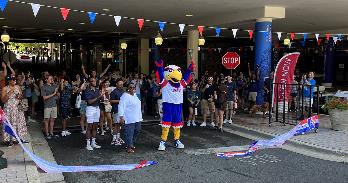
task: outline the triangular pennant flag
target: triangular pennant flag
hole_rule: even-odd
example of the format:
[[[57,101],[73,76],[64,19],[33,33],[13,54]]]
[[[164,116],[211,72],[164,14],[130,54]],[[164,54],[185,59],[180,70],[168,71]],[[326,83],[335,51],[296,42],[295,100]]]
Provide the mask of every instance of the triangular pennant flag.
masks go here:
[[[142,30],[143,25],[144,23],[144,19],[137,19],[139,29]]]
[[[8,0],[0,0],[0,7],[1,11],[4,11],[5,7],[7,6]]]
[[[315,35],[317,42],[319,38],[319,34],[315,34]]]
[[[325,34],[327,40],[331,39],[330,38],[330,34]]]
[[[203,31],[203,27],[205,26],[198,26],[198,30],[201,36],[202,36]]]
[[[304,33],[303,36],[305,42],[307,38],[307,33]]]
[[[159,22],[159,27],[162,32],[163,32],[165,26],[165,22]]]
[[[295,37],[295,33],[293,32],[290,33],[291,39],[291,41],[293,41]]]
[[[281,32],[277,32],[278,40],[281,40]]]
[[[238,30],[239,29],[232,29],[232,30],[234,37],[235,38],[236,38],[236,34]]]
[[[320,46],[322,39],[319,38],[317,41],[318,45],[319,46]]]
[[[221,48],[218,48],[218,52],[220,53],[221,52]]]
[[[338,38],[338,37],[333,37],[333,40],[336,45]]]
[[[215,28],[216,32],[216,36],[219,37],[220,35],[221,29],[218,27]]]
[[[340,34],[337,35],[339,41],[342,41],[342,35]]]
[[[114,16],[114,19],[117,26],[119,26],[120,20],[121,20],[121,16]]]
[[[253,30],[248,30],[250,40],[251,39],[253,38]]]
[[[179,24],[180,33],[182,34],[185,27],[185,24]]]
[[[69,13],[70,9],[64,8],[60,8],[62,16],[63,16],[64,21],[68,20],[67,19],[67,17]]]
[[[41,6],[42,5],[38,4],[30,3],[33,11],[34,16],[36,17]]]
[[[95,20],[96,16],[96,13],[92,12],[88,12],[89,17],[90,19],[90,23],[93,24]]]

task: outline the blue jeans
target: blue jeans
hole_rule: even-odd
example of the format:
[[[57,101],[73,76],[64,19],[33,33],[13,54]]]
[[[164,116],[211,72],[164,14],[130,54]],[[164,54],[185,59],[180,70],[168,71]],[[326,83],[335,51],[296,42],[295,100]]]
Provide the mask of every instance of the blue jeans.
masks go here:
[[[138,123],[125,124],[124,127],[124,134],[125,138],[124,140],[128,148],[133,147],[134,147],[134,143],[135,143],[141,129],[141,122],[136,122]]]

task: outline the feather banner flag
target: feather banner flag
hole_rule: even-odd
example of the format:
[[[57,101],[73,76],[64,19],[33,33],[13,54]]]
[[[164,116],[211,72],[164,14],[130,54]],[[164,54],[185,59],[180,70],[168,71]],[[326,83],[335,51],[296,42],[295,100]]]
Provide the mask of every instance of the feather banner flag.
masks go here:
[[[158,25],[159,23],[159,27],[162,32],[163,32],[164,28],[166,23],[164,22],[159,22]]]
[[[142,30],[143,25],[144,23],[144,19],[137,19],[139,29]]]
[[[221,29],[218,27],[215,28],[216,34],[216,36],[219,37],[221,32]]]
[[[38,13],[41,6],[42,5],[38,4],[30,3],[31,5],[34,16],[36,17]]]
[[[66,21],[69,13],[70,9],[64,8],[60,8],[62,16],[63,16],[64,21]]]
[[[0,7],[1,11],[4,11],[5,7],[6,8],[8,1],[9,0],[0,0]]]
[[[229,152],[217,153],[217,157],[226,158],[236,157],[241,156],[246,156],[250,155],[254,153],[258,150],[270,148],[277,148],[281,146],[288,140],[294,136],[298,135],[302,135],[311,131],[319,128],[319,123],[318,114],[307,119],[302,120],[293,128],[288,132],[277,136],[269,140],[259,140],[254,142],[249,146],[248,150],[242,151]]]
[[[281,32],[277,32],[278,41],[279,40],[281,40],[281,35],[282,33]]]
[[[184,30],[185,26],[185,24],[179,24],[180,33],[182,34]]]
[[[95,20],[96,16],[96,13],[94,12],[88,12],[88,15],[90,19],[90,23],[93,24]]]
[[[236,36],[238,29],[232,29],[233,35],[235,39],[236,37]]]
[[[76,172],[80,172],[103,171],[123,171],[134,170],[138,169],[157,164],[157,162],[153,161],[142,161],[139,163],[134,164],[114,165],[103,165],[81,166],[69,166],[59,165],[45,160],[32,153],[29,149],[25,146],[24,145],[9,121],[2,109],[0,109],[0,122],[2,123],[4,131],[16,139],[23,150],[34,162],[37,166],[45,172],[48,173],[53,173]]]
[[[121,16],[114,16],[114,19],[117,26],[119,26],[119,24],[121,20]]]

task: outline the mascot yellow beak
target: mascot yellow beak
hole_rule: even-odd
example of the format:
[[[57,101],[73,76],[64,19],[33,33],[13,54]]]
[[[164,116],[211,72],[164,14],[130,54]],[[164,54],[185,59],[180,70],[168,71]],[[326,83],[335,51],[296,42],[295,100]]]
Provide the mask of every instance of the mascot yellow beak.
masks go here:
[[[178,83],[182,78],[182,73],[175,69],[174,71],[167,75],[167,80],[169,80],[173,82],[174,83]]]

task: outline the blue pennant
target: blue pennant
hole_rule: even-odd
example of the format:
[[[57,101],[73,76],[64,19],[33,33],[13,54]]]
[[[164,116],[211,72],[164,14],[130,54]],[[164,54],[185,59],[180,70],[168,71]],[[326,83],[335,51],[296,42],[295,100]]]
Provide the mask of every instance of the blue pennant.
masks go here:
[[[216,36],[219,37],[220,35],[221,29],[218,27],[215,28],[216,32]]]
[[[161,31],[163,31],[165,26],[165,22],[159,22],[159,27]]]
[[[304,33],[303,36],[305,42],[307,38],[307,33]]]
[[[8,0],[0,0],[0,7],[1,11],[4,11],[5,7],[7,6]]]
[[[92,12],[88,12],[89,17],[90,19],[90,23],[93,24],[95,20],[96,16],[96,13]]]

